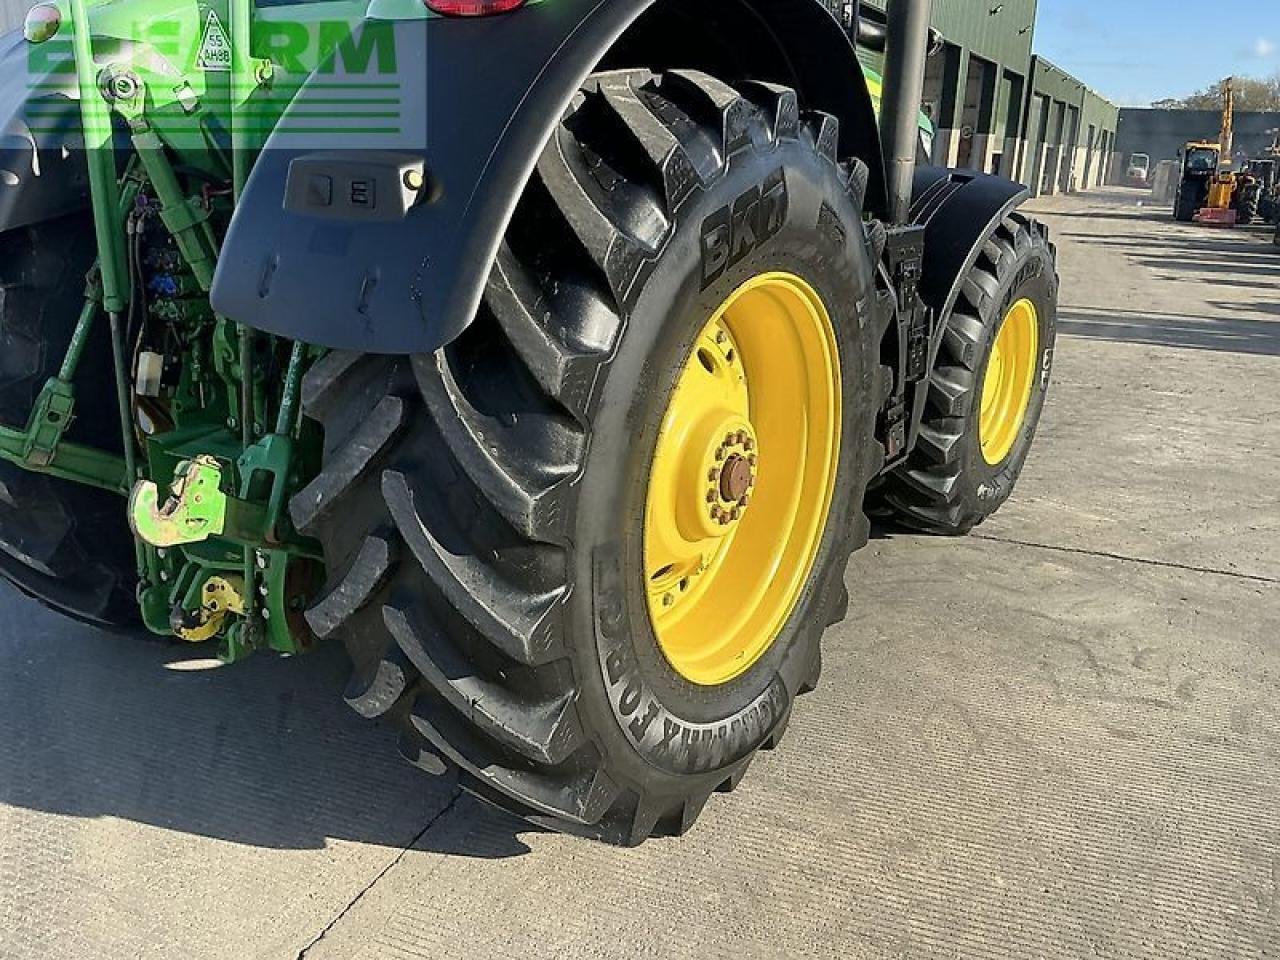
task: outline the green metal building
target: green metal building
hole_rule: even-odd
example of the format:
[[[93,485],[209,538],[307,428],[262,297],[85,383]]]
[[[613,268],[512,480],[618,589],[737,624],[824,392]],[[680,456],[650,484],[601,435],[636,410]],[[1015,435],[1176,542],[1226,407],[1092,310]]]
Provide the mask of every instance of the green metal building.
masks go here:
[[[1027,132],[1019,177],[1040,195],[1085,190],[1105,183],[1115,150],[1115,140],[1119,119],[1119,108],[1046,59],[1036,56],[1032,63],[1032,86],[1028,100],[1025,127]]]
[[[934,0],[933,24],[943,39],[940,47],[930,59],[925,81],[924,108],[937,126],[933,162],[1001,174],[1028,184],[1036,195],[1081,190],[1103,183],[1114,147],[1119,110],[1078,80],[1033,53],[1038,0]],[[879,54],[861,51],[869,67],[883,68]],[[868,6],[884,10],[884,0],[862,0]]]

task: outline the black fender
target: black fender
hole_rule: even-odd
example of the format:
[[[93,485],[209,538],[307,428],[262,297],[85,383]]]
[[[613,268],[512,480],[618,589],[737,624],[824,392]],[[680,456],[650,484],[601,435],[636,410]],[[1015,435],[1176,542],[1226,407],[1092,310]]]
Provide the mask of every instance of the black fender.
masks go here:
[[[1030,197],[1030,191],[1026,186],[1004,178],[974,171],[925,166],[918,167],[914,175],[911,214],[913,224],[925,228],[925,245],[919,294],[935,318],[928,356],[928,370],[932,371],[948,324],[961,292],[965,278],[976,263],[986,242],[995,232],[1005,217]],[[925,409],[928,392],[927,379],[913,391],[910,424],[906,449],[914,448]]]
[[[745,75],[795,86],[805,107],[830,111],[841,121],[841,153],[864,160],[872,172],[867,202],[873,213],[884,206],[883,164],[874,111],[850,38],[819,0],[560,0],[552,0],[493,18],[365,22],[358,30],[389,29],[395,37],[402,116],[427,119],[423,136],[392,149],[309,150],[289,141],[288,124],[314,101],[323,103],[344,73],[336,60],[310,77],[255,165],[225,239],[211,297],[217,313],[275,335],[334,348],[392,354],[430,352],[458,337],[475,314],[499,242],[540,152],[586,76],[603,66],[689,67],[712,72],[730,82]],[[379,212],[368,211],[368,192],[361,187],[362,209],[352,209],[352,179],[367,180],[390,205]],[[415,195],[400,187],[415,165],[425,167],[426,185]],[[752,45],[773,46],[766,55]]]
[[[966,275],[981,255],[983,245],[1005,218],[1030,198],[1030,189],[1011,180],[971,170],[953,170],[940,166],[920,166],[911,185],[911,223],[924,228],[924,263],[920,277],[920,296],[938,319],[934,327],[931,361],[956,304]]]
[[[89,206],[88,173],[84,160],[80,113],[74,74],[59,69],[56,61],[25,41],[20,30],[0,37],[0,233],[70,214]]]
[[[977,261],[987,240],[992,236],[1005,217],[1031,196],[1028,187],[1004,178],[974,171],[927,166],[917,168],[914,178],[911,211],[912,224],[925,227],[925,248],[919,292],[925,304],[934,312],[935,322],[929,358],[931,368],[947,324],[960,294],[965,277]]]

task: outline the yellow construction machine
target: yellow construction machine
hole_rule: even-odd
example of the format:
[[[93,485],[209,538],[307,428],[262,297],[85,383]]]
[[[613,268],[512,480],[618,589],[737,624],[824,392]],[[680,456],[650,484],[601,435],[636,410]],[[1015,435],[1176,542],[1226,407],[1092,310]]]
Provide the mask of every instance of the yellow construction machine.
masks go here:
[[[1234,122],[1234,78],[1228,78],[1224,84],[1224,102],[1220,134],[1217,170],[1209,183],[1206,205],[1199,211],[1198,218],[1200,223],[1208,225],[1234,227],[1239,215],[1234,202],[1239,183],[1233,168]]]

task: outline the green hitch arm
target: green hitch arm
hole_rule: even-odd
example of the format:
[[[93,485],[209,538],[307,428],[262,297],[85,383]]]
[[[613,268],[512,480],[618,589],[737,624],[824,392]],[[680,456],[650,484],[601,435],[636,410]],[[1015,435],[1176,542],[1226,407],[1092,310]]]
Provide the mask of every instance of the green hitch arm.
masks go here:
[[[54,458],[44,464],[28,458],[29,437],[26,432],[0,426],[0,460],[11,462],[29,471],[109,491],[123,496],[127,495],[130,486],[124,461],[118,457],[87,446],[65,442],[59,443]]]
[[[74,55],[79,95],[82,127],[103,290],[103,305],[108,314],[118,314],[124,310],[129,295],[125,287],[125,253],[116,216],[120,203],[110,111],[99,90],[92,51],[89,19],[85,0],[70,0]]]
[[[86,300],[58,375],[46,382],[39,394],[23,431],[0,425],[0,459],[9,461],[27,470],[124,494],[128,492],[131,481],[125,461],[119,457],[88,447],[64,442],[63,437],[73,420],[75,401],[72,380],[86,345],[98,308],[97,302],[91,295]]]
[[[292,346],[284,380],[281,404],[277,418],[275,433],[284,436],[295,435],[298,421],[298,402],[300,398],[301,382],[309,352],[308,346],[300,342],[295,342]]]
[[[86,301],[76,326],[56,379],[70,385],[77,370],[89,337],[97,310],[97,303],[90,297],[86,297]]]
[[[132,139],[139,158],[161,205],[160,217],[173,237],[202,290],[207,292],[211,289],[216,265],[216,251],[210,239],[207,223],[209,216],[208,211],[197,209],[192,201],[184,196],[174,171],[165,154],[163,143],[155,132],[140,118],[129,118],[133,128]]]
[[[234,202],[239,202],[248,178],[252,154],[259,145],[259,138],[251,133],[250,127],[258,122],[246,108],[261,84],[261,75],[269,69],[269,62],[256,63],[252,55],[252,31],[255,3],[251,0],[229,0],[228,9],[230,22],[232,53],[230,87],[231,134],[233,175],[232,180]]]

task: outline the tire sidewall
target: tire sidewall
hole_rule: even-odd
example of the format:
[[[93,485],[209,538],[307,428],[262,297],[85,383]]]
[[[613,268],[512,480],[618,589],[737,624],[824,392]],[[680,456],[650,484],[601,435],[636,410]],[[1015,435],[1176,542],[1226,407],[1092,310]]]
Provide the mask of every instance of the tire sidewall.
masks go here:
[[[572,628],[588,640],[574,644],[582,683],[579,707],[593,718],[588,726],[603,733],[602,754],[618,761],[624,777],[652,782],[654,775],[677,778],[723,770],[753,753],[788,715],[791,701],[815,669],[818,643],[847,557],[849,534],[860,513],[865,470],[862,447],[872,419],[867,305],[872,273],[859,213],[848,198],[839,169],[804,140],[752,148],[734,158],[726,175],[682,204],[665,249],[628,303],[625,330],[599,393],[599,411],[583,478],[576,538],[577,561]],[[779,637],[748,671],[724,685],[699,688],[678,676],[662,655],[649,617],[643,563],[643,525],[649,469],[668,402],[695,339],[711,315],[741,284],[764,271],[794,272],[813,286],[830,312],[840,357],[843,415],[842,446],[831,510],[810,578]],[[787,205],[776,232],[710,282],[705,279],[700,242],[704,223],[768,182],[783,170]]]
[[[1057,278],[1052,253],[1046,243],[1036,242],[1018,254],[1011,264],[1003,265],[997,294],[988,300],[981,311],[982,333],[976,351],[979,361],[966,415],[967,424],[958,483],[964,484],[963,501],[975,506],[974,512],[984,518],[995,512],[1010,496],[1032,446],[1051,381],[1056,338],[1057,316]],[[1023,421],[1017,437],[1004,459],[996,465],[989,464],[981,449],[980,418],[983,388],[994,344],[1003,321],[1012,306],[1023,299],[1029,299],[1036,307],[1038,330],[1036,372]]]

